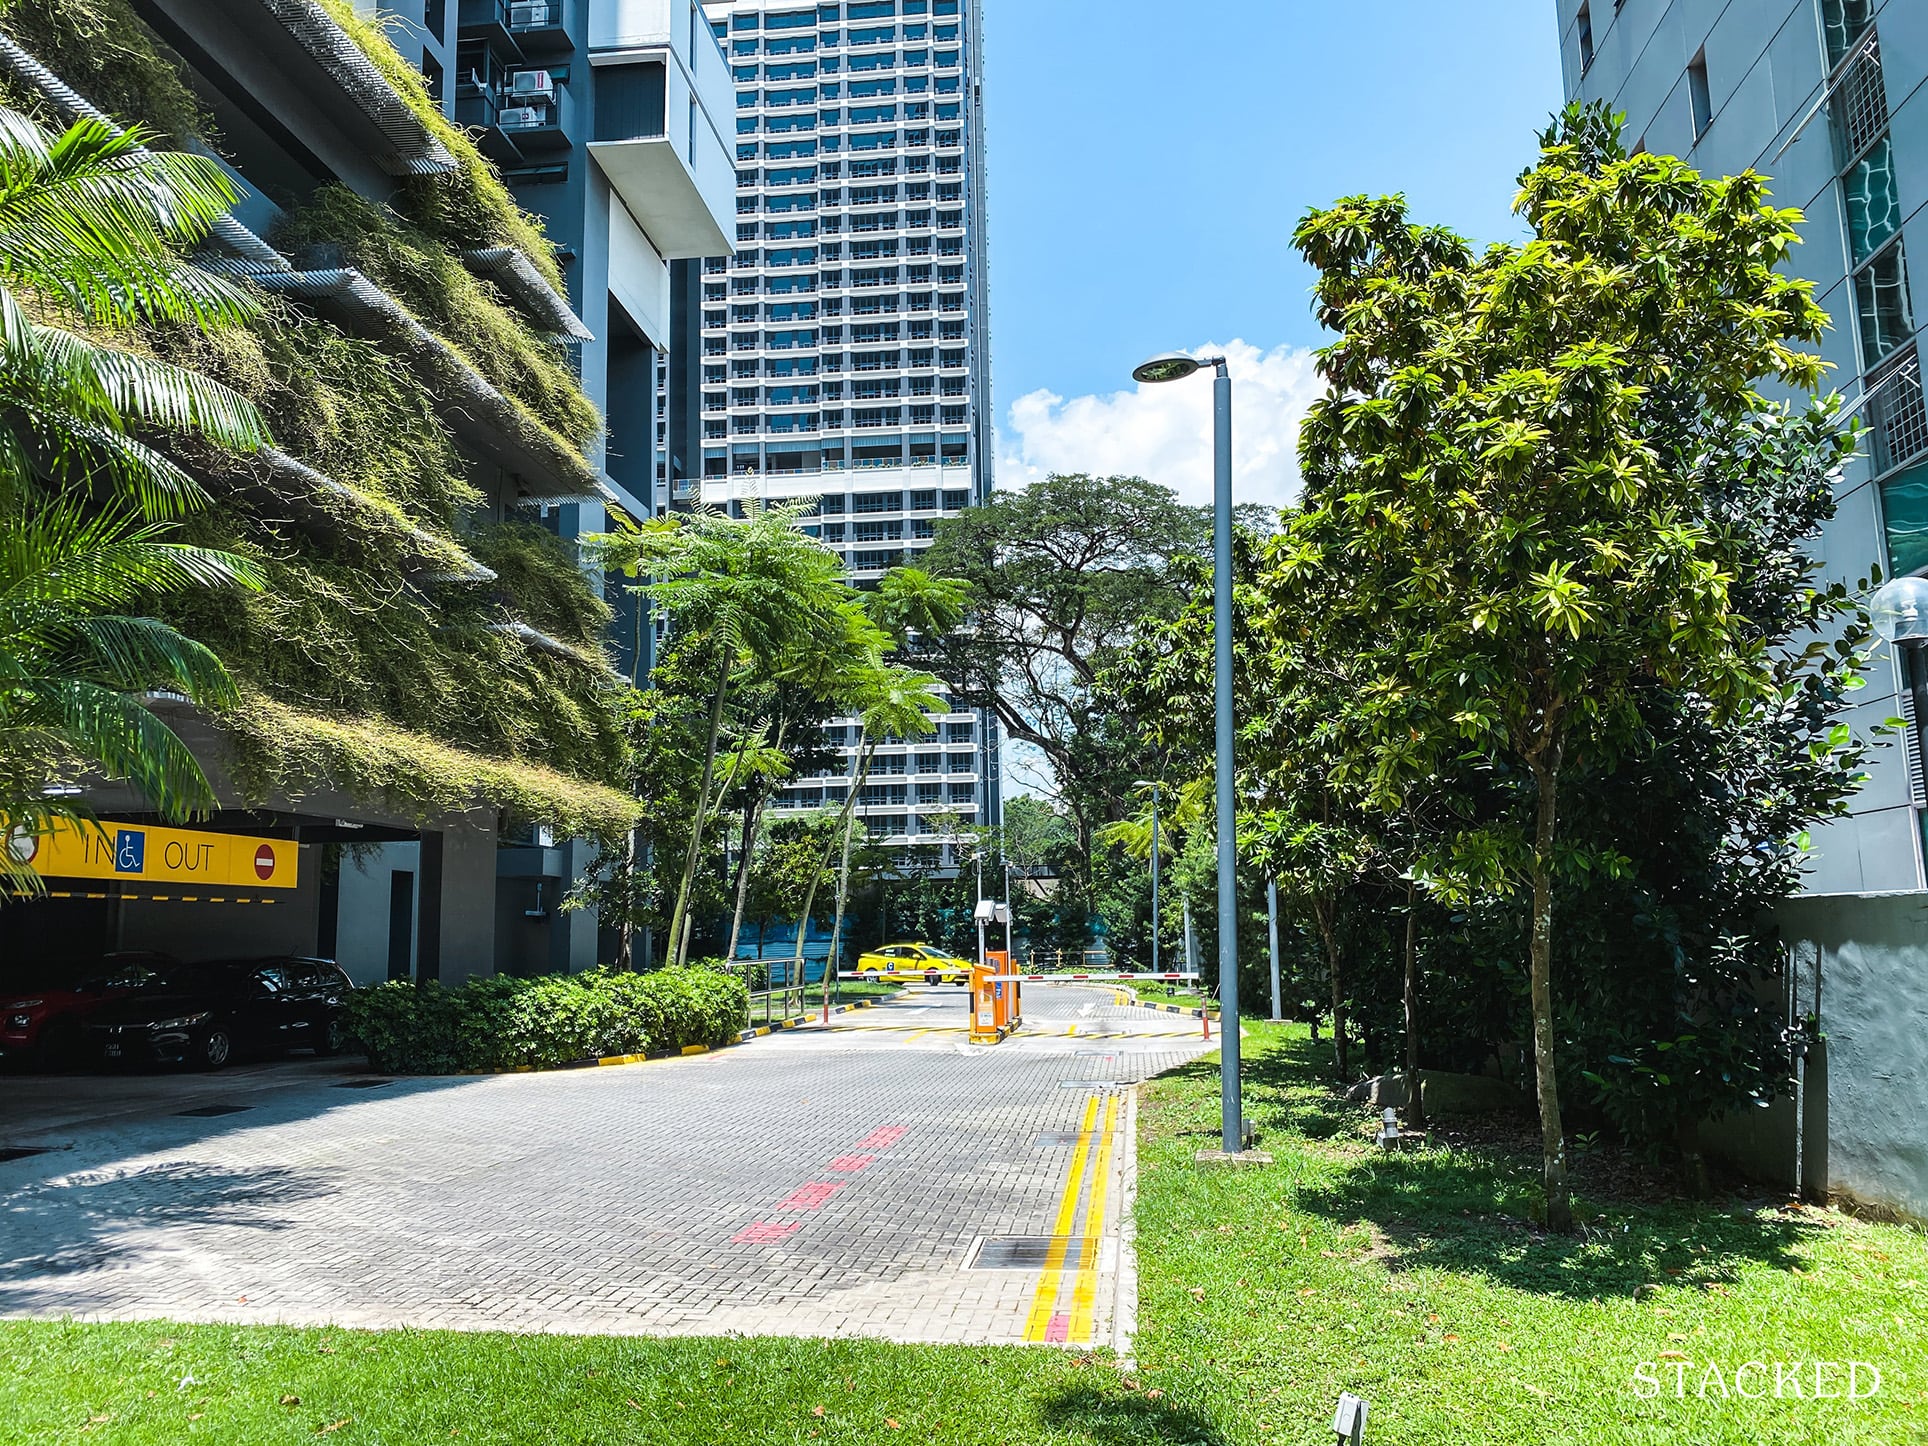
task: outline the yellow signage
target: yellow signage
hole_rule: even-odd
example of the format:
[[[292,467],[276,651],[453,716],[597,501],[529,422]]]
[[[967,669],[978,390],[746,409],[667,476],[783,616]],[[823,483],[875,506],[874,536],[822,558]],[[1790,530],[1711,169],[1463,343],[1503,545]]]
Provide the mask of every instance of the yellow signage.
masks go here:
[[[13,859],[29,866],[44,877],[100,879],[139,883],[160,882],[254,888],[289,889],[297,887],[298,847],[293,841],[146,826],[105,821],[95,824],[57,823],[51,832],[34,836],[17,829],[6,840]]]

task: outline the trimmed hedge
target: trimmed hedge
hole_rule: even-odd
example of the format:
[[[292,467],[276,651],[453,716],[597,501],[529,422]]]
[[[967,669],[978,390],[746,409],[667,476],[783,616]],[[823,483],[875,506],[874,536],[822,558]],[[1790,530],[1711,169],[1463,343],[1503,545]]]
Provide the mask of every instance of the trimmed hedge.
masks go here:
[[[439,1074],[524,1068],[553,1069],[581,1059],[728,1044],[737,1038],[747,1014],[747,992],[742,981],[713,968],[700,965],[641,974],[601,971],[525,979],[502,976],[474,980],[452,989],[435,982],[393,981],[353,993],[349,1007],[349,1028],[375,1069],[392,1073]]]

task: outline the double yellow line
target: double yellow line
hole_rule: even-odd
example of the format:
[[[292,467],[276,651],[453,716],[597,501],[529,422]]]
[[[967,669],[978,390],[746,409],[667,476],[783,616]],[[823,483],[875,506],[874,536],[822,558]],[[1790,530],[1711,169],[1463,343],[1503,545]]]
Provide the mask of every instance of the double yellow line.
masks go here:
[[[1109,1176],[1117,1122],[1118,1096],[1106,1095],[1100,1123],[1100,1097],[1094,1095],[1088,1102],[1052,1228],[1052,1239],[1027,1319],[1024,1336],[1026,1343],[1092,1344],[1098,1279],[1098,1264],[1108,1202]],[[1074,1236],[1083,1239],[1076,1260],[1071,1262],[1069,1244]]]

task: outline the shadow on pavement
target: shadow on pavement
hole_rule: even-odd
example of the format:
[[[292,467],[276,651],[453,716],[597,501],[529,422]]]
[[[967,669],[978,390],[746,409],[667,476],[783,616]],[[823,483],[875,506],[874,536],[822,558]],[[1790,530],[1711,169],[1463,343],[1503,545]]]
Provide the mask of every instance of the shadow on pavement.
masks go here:
[[[0,1315],[44,1309],[52,1294],[35,1288],[35,1283],[126,1266],[144,1255],[146,1232],[178,1226],[237,1226],[269,1231],[285,1228],[284,1212],[293,1204],[333,1193],[334,1186],[321,1177],[281,1167],[244,1170],[180,1161],[119,1169],[109,1168],[40,1180],[1,1196]],[[71,1286],[64,1283],[57,1302],[70,1311],[78,1305]]]

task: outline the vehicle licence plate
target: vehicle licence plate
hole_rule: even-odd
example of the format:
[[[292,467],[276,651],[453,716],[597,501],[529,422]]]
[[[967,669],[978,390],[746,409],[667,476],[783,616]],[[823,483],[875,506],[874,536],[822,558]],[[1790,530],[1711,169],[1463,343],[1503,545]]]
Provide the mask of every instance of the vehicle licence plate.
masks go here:
[[[104,1047],[105,1056],[109,1058],[118,1058],[121,1054],[121,1046],[118,1044],[109,1044]]]

